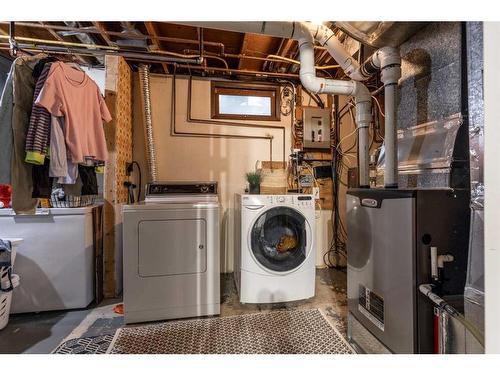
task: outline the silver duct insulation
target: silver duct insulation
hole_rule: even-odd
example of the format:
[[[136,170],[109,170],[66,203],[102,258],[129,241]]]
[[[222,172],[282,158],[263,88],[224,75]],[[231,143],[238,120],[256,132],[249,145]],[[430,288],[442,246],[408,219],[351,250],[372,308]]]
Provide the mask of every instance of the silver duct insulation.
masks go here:
[[[156,155],[154,143],[154,139],[152,119],[150,82],[150,76],[149,65],[141,64],[138,69],[139,73],[141,93],[141,97],[143,106],[143,116],[145,139],[147,163],[148,161],[149,178],[150,182],[154,182],[158,180],[157,167]]]

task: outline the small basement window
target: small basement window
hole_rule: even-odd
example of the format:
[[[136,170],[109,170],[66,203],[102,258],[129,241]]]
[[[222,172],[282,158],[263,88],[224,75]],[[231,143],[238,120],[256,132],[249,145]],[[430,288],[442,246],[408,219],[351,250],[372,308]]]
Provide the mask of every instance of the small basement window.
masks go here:
[[[211,81],[211,118],[216,119],[247,120],[246,119],[279,121],[280,117],[279,104],[280,90],[278,86],[225,82]]]

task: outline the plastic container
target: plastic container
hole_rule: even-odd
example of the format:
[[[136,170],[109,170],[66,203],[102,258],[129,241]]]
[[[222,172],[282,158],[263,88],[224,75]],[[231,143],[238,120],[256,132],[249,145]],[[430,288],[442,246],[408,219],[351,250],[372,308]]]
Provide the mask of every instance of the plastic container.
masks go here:
[[[13,290],[7,292],[0,292],[0,331],[7,326],[9,320],[10,310],[12,300],[12,296]],[[19,286],[20,280],[19,276],[15,274],[12,274],[12,285],[14,289]],[[3,289],[7,289],[10,285],[8,279],[5,281],[3,276],[2,278],[1,284]],[[1,269],[4,270],[4,268]]]
[[[12,189],[10,185],[2,184],[0,184],[0,208],[9,208],[11,204]]]

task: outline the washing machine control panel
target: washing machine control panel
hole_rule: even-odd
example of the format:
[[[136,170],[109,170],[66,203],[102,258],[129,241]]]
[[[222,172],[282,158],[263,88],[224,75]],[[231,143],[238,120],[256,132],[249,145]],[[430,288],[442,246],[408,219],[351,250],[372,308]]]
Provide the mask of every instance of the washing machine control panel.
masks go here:
[[[267,205],[265,206],[278,205],[282,205],[295,206],[301,208],[314,208],[315,204],[314,199],[312,195],[245,195],[242,199],[243,205],[250,206]]]
[[[296,199],[295,204],[300,207],[305,208],[311,208],[315,207],[315,203],[312,195],[304,195],[302,196],[296,196]]]

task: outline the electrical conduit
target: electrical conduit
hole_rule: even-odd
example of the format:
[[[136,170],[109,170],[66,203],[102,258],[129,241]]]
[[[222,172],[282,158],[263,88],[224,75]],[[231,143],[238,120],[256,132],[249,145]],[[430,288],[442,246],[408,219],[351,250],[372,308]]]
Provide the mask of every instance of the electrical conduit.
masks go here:
[[[143,108],[143,115],[145,136],[146,152],[150,181],[154,182],[158,180],[157,169],[156,155],[154,141],[153,126],[152,121],[151,100],[149,66],[142,64],[139,67],[139,73],[141,93]]]

